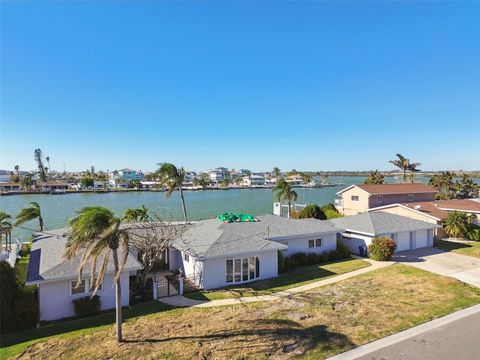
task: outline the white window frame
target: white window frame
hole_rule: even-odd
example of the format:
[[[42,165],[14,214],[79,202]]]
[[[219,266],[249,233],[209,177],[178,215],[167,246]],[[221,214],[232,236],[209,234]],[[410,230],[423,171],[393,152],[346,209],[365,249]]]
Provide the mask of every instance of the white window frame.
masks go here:
[[[322,247],[323,240],[321,239],[323,238],[316,238],[315,241],[315,247]],[[320,244],[317,243],[319,242]]]
[[[84,291],[82,292],[77,293],[73,293],[73,290],[77,282],[77,279],[71,280],[69,282],[69,296],[71,297],[75,297],[88,295],[93,293],[93,290],[90,290],[90,279],[89,277],[87,278],[82,278],[82,280],[85,284]],[[97,293],[103,290],[104,282],[103,280],[97,292]]]
[[[410,202],[415,201],[415,194],[408,194],[408,201]]]
[[[376,198],[377,203],[383,203],[383,195],[377,195]]]
[[[351,195],[351,201],[358,202],[359,200],[359,196],[357,195]]]
[[[308,242],[308,248],[314,248],[315,246],[315,239],[309,239]]]
[[[188,262],[189,264],[190,260],[190,255],[188,253],[184,252],[184,261]]]
[[[260,255],[255,255],[253,256],[244,257],[236,258],[225,258],[225,283],[231,285],[237,284],[246,283],[257,280],[260,276],[258,271],[257,273],[257,260],[260,267]],[[232,260],[232,281],[228,282],[227,279],[227,262]],[[236,273],[235,270],[235,261],[240,259],[240,281],[236,281],[235,278]],[[248,273],[247,280],[243,280],[244,278],[244,270],[243,266],[244,260],[248,260],[247,275]],[[253,278],[251,278],[250,273],[253,268]],[[253,264],[251,263],[253,258]]]

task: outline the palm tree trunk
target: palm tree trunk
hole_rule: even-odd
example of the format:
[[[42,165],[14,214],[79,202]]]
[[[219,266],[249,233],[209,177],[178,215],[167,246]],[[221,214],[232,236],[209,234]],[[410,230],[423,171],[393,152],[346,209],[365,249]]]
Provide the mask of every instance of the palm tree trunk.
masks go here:
[[[403,182],[406,183],[407,181],[407,177],[406,170],[407,169],[403,168]]]
[[[290,218],[291,212],[291,204],[289,200],[288,202],[288,218]]]
[[[181,184],[179,187],[179,191],[182,205],[184,217],[185,223],[189,222],[188,221],[186,209],[184,197],[183,192]]]
[[[44,228],[44,226],[43,219],[41,215],[39,215],[39,227],[41,232],[43,232]]]
[[[122,334],[122,315],[121,292],[121,285],[120,278],[119,276],[115,283],[115,292],[116,314],[116,339],[119,343],[123,341]],[[112,254],[114,263],[115,275],[117,275],[119,270],[119,266],[117,249],[112,249]]]

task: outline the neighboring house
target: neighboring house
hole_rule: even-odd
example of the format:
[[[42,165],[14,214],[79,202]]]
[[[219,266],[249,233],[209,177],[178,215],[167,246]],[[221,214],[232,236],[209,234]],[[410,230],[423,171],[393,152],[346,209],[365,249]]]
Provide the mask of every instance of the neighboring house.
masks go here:
[[[4,183],[0,183],[0,190],[1,192],[8,191],[17,191],[21,190],[21,185],[20,183],[10,182],[2,182]]]
[[[126,180],[131,181],[139,181],[143,180],[144,176],[144,174],[140,171],[138,172],[135,170],[127,168],[119,170],[118,171],[118,176]]]
[[[191,225],[186,229],[180,238],[174,241],[168,255],[170,270],[183,269],[185,277],[203,289],[210,289],[275,277],[278,276],[278,251],[284,251],[286,256],[290,256],[298,252],[308,252],[322,253],[336,249],[337,238],[341,237],[342,228],[335,226],[329,221],[321,221],[314,219],[291,219],[270,215],[257,217],[258,222],[232,223],[224,223],[216,219],[204,220]]]
[[[364,246],[368,247],[374,237],[384,236],[393,239],[397,244],[396,252],[428,247],[433,247],[433,234],[434,230],[442,227],[434,223],[419,220],[407,217],[379,211],[380,212],[369,212],[331,220],[336,226],[344,228],[343,237],[344,244],[349,248],[352,253],[359,254],[361,250],[358,248]]]
[[[342,198],[335,200],[335,205],[338,211],[345,215],[354,215],[365,212],[372,208],[398,203],[406,203],[417,202],[434,201],[438,191],[435,189],[425,184],[362,184],[358,185],[352,185],[336,193]]]
[[[76,288],[80,255],[70,261],[63,258],[63,254],[67,240],[67,229],[50,230],[46,233],[36,233],[34,236],[28,268],[26,285],[38,285],[38,298],[40,313],[40,320],[46,321],[75,316],[72,300],[82,297],[90,296],[92,292],[92,284],[90,284],[90,265],[86,266],[82,275],[82,287]],[[110,259],[102,286],[97,292],[100,297],[102,310],[115,309],[115,295],[113,259]],[[135,272],[143,267],[140,264],[130,253],[121,277],[122,297],[121,302],[123,306],[129,306],[129,278],[130,272]],[[100,267],[102,259],[98,258],[98,263]]]
[[[131,180],[128,180],[121,177],[117,177],[109,179],[109,187],[116,188],[128,188],[130,184]]]
[[[449,212],[455,211],[464,212],[468,215],[475,215],[477,218],[477,222],[480,222],[480,202],[473,199],[456,199],[452,200],[437,201],[425,202],[419,202],[400,204],[393,204],[370,209],[368,210],[371,212],[380,212],[380,211],[412,218],[444,226],[443,225],[443,221],[448,217]],[[447,236],[443,228],[439,228],[434,231],[435,236],[440,237],[445,237]]]
[[[249,187],[254,186],[264,186],[265,184],[265,177],[262,175],[253,174],[248,176],[243,177],[242,181],[242,185],[245,186]]]
[[[57,181],[49,181],[47,182],[41,182],[37,183],[36,187],[42,191],[50,191],[48,192],[55,191],[64,191],[70,188],[70,184],[65,182]]]
[[[305,185],[303,178],[299,175],[291,175],[286,178],[286,181],[292,186],[301,186]]]

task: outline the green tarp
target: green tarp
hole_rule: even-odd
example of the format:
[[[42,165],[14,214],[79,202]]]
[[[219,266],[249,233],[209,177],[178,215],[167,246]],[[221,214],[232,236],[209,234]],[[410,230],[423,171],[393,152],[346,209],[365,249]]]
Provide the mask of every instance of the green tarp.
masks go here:
[[[236,222],[254,222],[258,220],[253,215],[249,214],[237,214],[229,212],[226,213],[217,215],[217,219],[223,222],[229,222],[227,223]]]

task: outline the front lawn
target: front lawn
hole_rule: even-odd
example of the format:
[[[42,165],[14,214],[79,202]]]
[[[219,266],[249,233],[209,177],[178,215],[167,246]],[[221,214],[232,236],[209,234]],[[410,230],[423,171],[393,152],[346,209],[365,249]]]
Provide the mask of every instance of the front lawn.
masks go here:
[[[461,243],[437,239],[434,240],[434,246],[441,250],[446,251],[451,251],[465,255],[472,256],[480,258],[480,241],[476,242]]]
[[[397,264],[277,301],[208,308],[173,309],[129,320],[124,326],[125,343],[115,344],[114,326],[95,328],[88,332],[66,334],[49,338],[28,347],[20,358],[31,359],[63,358],[69,359],[151,358],[174,359],[202,359],[279,358],[294,357],[312,359],[322,359],[475,304],[480,303],[480,290],[448,277],[444,277],[409,266]]]
[[[185,297],[197,300],[214,300],[230,298],[237,298],[246,296],[265,295],[303,285],[337,275],[349,272],[370,266],[367,261],[356,259],[340,260],[307,266],[300,267],[285,273],[275,278],[254,282],[241,286],[237,285],[220,289],[209,291],[198,291],[185,294]]]
[[[89,334],[108,327],[107,325],[115,323],[115,313],[112,311],[100,315],[89,317],[70,320],[52,322],[49,324],[38,328],[21,331],[15,333],[5,334],[0,337],[0,344],[2,348],[0,351],[0,359],[6,359],[24,351],[30,345],[46,340],[51,337],[57,335],[56,338],[67,338]],[[171,309],[171,307],[157,301],[148,301],[131,306],[131,308],[124,310],[124,319],[134,318],[139,316]]]

